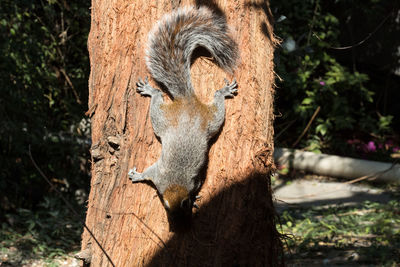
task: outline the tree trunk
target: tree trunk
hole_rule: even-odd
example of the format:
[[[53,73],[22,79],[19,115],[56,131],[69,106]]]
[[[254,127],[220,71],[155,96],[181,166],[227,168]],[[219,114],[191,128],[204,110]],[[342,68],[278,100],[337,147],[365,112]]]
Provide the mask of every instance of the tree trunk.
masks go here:
[[[135,92],[135,84],[139,77],[149,76],[145,64],[144,56],[148,32],[162,15],[180,6],[195,4],[191,1],[154,1],[98,0],[92,2],[92,18],[88,44],[91,65],[89,107],[88,115],[92,118],[92,176],[86,223],[104,250],[97,245],[92,235],[85,230],[82,237],[82,247],[91,257],[91,266],[112,266],[104,251],[116,266],[274,266],[281,265],[282,254],[280,238],[275,226],[275,212],[272,201],[269,175],[273,169],[273,53],[275,41],[272,31],[270,10],[267,1],[219,1],[215,4],[200,3],[225,14],[234,39],[239,44],[240,60],[234,75],[230,75],[221,70],[208,57],[199,57],[192,65],[192,80],[196,93],[203,102],[210,102],[215,90],[223,86],[225,77],[237,79],[239,93],[235,98],[226,100],[226,118],[224,126],[219,135],[212,141],[208,165],[204,173],[205,181],[200,192],[199,209],[194,211],[192,223],[187,231],[172,232],[163,206],[154,188],[144,183],[131,183],[127,174],[129,169],[136,165],[140,172],[155,162],[160,155],[161,145],[154,134],[149,117],[149,98],[142,97]],[[151,80],[152,87],[158,87]]]

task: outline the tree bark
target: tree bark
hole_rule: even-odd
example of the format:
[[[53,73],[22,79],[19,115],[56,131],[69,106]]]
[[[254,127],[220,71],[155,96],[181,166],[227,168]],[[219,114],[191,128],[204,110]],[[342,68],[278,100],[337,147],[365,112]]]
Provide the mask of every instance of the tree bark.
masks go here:
[[[282,264],[281,243],[275,225],[275,212],[272,201],[269,173],[274,170],[273,157],[273,54],[275,42],[271,24],[272,19],[267,1],[246,2],[242,1],[202,1],[154,1],[98,0],[92,2],[92,18],[88,44],[91,68],[89,87],[89,115],[92,120],[92,168],[91,191],[89,197],[86,224],[115,266],[276,266]],[[206,5],[226,16],[231,32],[239,47],[240,61],[234,74],[230,75],[221,70],[207,57],[198,57],[192,65],[192,80],[196,93],[203,102],[210,102],[215,91],[224,85],[224,78],[237,79],[239,93],[235,98],[226,100],[226,118],[224,127],[218,136],[212,140],[208,165],[203,173],[205,181],[200,192],[199,210],[194,210],[192,223],[186,231],[172,232],[164,209],[155,189],[144,183],[131,184],[127,174],[129,169],[136,165],[140,172],[155,162],[160,155],[161,145],[154,134],[149,117],[149,98],[142,97],[135,92],[135,83],[141,77],[149,76],[145,64],[144,55],[148,33],[158,19],[175,8],[189,4]],[[82,250],[90,251],[92,266],[113,266],[88,231],[84,231],[82,238]],[[158,87],[151,80],[152,87]]]

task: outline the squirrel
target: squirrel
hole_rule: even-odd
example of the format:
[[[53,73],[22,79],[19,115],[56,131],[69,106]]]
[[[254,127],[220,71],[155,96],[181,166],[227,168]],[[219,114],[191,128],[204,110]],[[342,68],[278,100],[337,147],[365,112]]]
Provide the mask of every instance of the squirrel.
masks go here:
[[[232,72],[238,58],[237,45],[228,34],[225,18],[216,14],[206,7],[184,7],[166,15],[157,23],[149,34],[146,55],[146,64],[153,78],[164,85],[172,100],[170,104],[164,103],[161,91],[150,86],[147,77],[143,80],[139,78],[137,85],[137,92],[144,96],[151,96],[150,111],[150,116],[154,133],[160,138],[162,145],[162,150],[160,158],[142,173],[137,172],[136,167],[130,170],[128,175],[132,182],[152,181],[160,195],[168,215],[176,216],[191,214],[193,206],[198,207],[195,203],[197,193],[202,183],[199,174],[206,162],[209,146],[208,141],[218,133],[225,120],[225,111],[224,98],[233,97],[237,92],[237,83],[235,79],[230,83],[225,79],[226,86],[216,91],[212,103],[208,105],[204,104],[196,97],[191,81],[190,69],[192,52],[198,47],[205,47],[213,57],[217,65],[227,71]]]

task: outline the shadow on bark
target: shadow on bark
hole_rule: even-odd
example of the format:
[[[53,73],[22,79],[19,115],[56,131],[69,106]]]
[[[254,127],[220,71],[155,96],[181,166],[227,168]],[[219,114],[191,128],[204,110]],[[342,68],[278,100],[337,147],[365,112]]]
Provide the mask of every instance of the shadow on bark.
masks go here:
[[[208,203],[204,203],[198,211],[194,214],[190,228],[184,231],[176,231],[172,239],[167,242],[165,247],[156,253],[148,266],[284,266],[281,237],[276,229],[276,217],[271,195],[271,186],[267,175],[253,175],[241,183],[233,185],[219,193]]]

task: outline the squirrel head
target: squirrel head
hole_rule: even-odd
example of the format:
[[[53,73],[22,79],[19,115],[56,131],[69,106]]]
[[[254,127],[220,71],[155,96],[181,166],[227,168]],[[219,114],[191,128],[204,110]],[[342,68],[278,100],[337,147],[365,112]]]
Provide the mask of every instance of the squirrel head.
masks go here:
[[[186,188],[180,185],[173,184],[173,185],[168,186],[163,195],[164,206],[166,209],[169,215],[172,215],[173,217],[190,214],[191,212],[192,205],[189,192]]]

